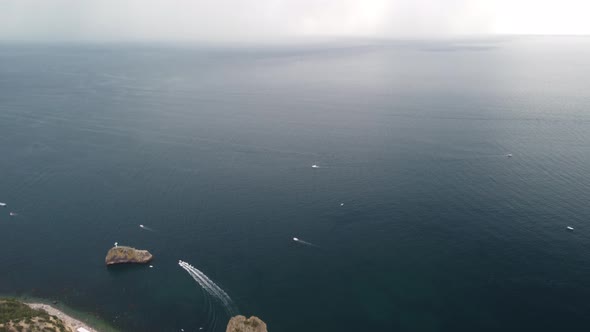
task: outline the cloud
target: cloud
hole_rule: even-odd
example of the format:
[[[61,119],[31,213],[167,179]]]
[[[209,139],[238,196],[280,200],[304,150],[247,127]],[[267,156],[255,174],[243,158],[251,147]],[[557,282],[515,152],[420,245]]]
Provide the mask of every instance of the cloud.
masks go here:
[[[562,34],[585,35],[590,34],[590,22],[587,18],[590,8],[590,3],[586,0],[563,0],[557,1],[543,0],[539,1],[527,0],[520,1],[501,1],[494,8],[494,21],[490,32],[497,33],[528,34]]]
[[[590,25],[584,17],[590,6],[583,1],[577,0],[546,1],[472,0],[218,0],[213,1],[187,0],[1,0],[0,5],[0,39],[51,40],[124,40],[128,39],[169,40],[258,40],[316,36],[342,36],[395,38],[405,37],[444,36],[458,34],[515,33],[562,33],[579,34],[590,33]]]

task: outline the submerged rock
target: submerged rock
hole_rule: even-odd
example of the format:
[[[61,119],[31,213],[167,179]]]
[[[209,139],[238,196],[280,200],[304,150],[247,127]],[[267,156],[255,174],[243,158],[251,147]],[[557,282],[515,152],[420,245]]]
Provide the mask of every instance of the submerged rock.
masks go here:
[[[239,315],[238,316],[232,317],[229,322],[227,327],[226,332],[268,332],[266,324],[262,320],[255,316],[251,316],[250,318],[246,318],[245,316]]]
[[[145,264],[151,261],[153,257],[151,253],[146,250],[139,250],[134,248],[123,246],[117,246],[110,249],[107,254],[105,258],[105,263],[108,265],[127,263],[136,263]]]

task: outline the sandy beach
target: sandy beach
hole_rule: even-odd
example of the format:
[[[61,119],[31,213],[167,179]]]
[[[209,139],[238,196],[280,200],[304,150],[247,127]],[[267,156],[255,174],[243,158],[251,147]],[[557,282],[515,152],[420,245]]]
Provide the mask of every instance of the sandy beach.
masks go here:
[[[86,324],[76,319],[49,305],[40,303],[25,303],[34,309],[42,309],[51,315],[56,316],[63,321],[65,325],[75,332],[84,332],[84,329],[91,332],[98,332],[98,331],[90,327]]]

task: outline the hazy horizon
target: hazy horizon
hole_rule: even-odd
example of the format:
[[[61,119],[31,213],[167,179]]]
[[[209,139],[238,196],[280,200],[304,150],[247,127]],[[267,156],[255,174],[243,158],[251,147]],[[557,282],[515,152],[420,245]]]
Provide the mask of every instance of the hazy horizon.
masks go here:
[[[427,0],[412,1],[408,0],[339,0],[263,0],[252,3],[244,0],[222,0],[214,2],[179,0],[129,0],[124,2],[112,0],[95,1],[55,0],[50,1],[28,0],[7,0],[0,3],[0,41],[171,41],[265,43],[318,40],[330,38],[395,39],[453,38],[457,37],[519,35],[590,35],[590,22],[584,19],[590,4],[576,0],[567,0],[559,2],[523,0],[516,3],[506,0],[495,1],[477,0],[449,0],[445,1]]]

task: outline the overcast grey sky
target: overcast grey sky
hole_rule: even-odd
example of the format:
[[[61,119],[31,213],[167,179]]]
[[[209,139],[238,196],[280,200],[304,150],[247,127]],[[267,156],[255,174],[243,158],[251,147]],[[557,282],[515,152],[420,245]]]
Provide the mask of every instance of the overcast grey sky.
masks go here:
[[[578,0],[385,0],[139,0],[0,0],[0,39],[7,40],[124,40],[128,39],[232,41],[237,40],[269,40],[296,37],[368,37],[387,38],[445,36],[470,34],[590,34],[590,1]]]

